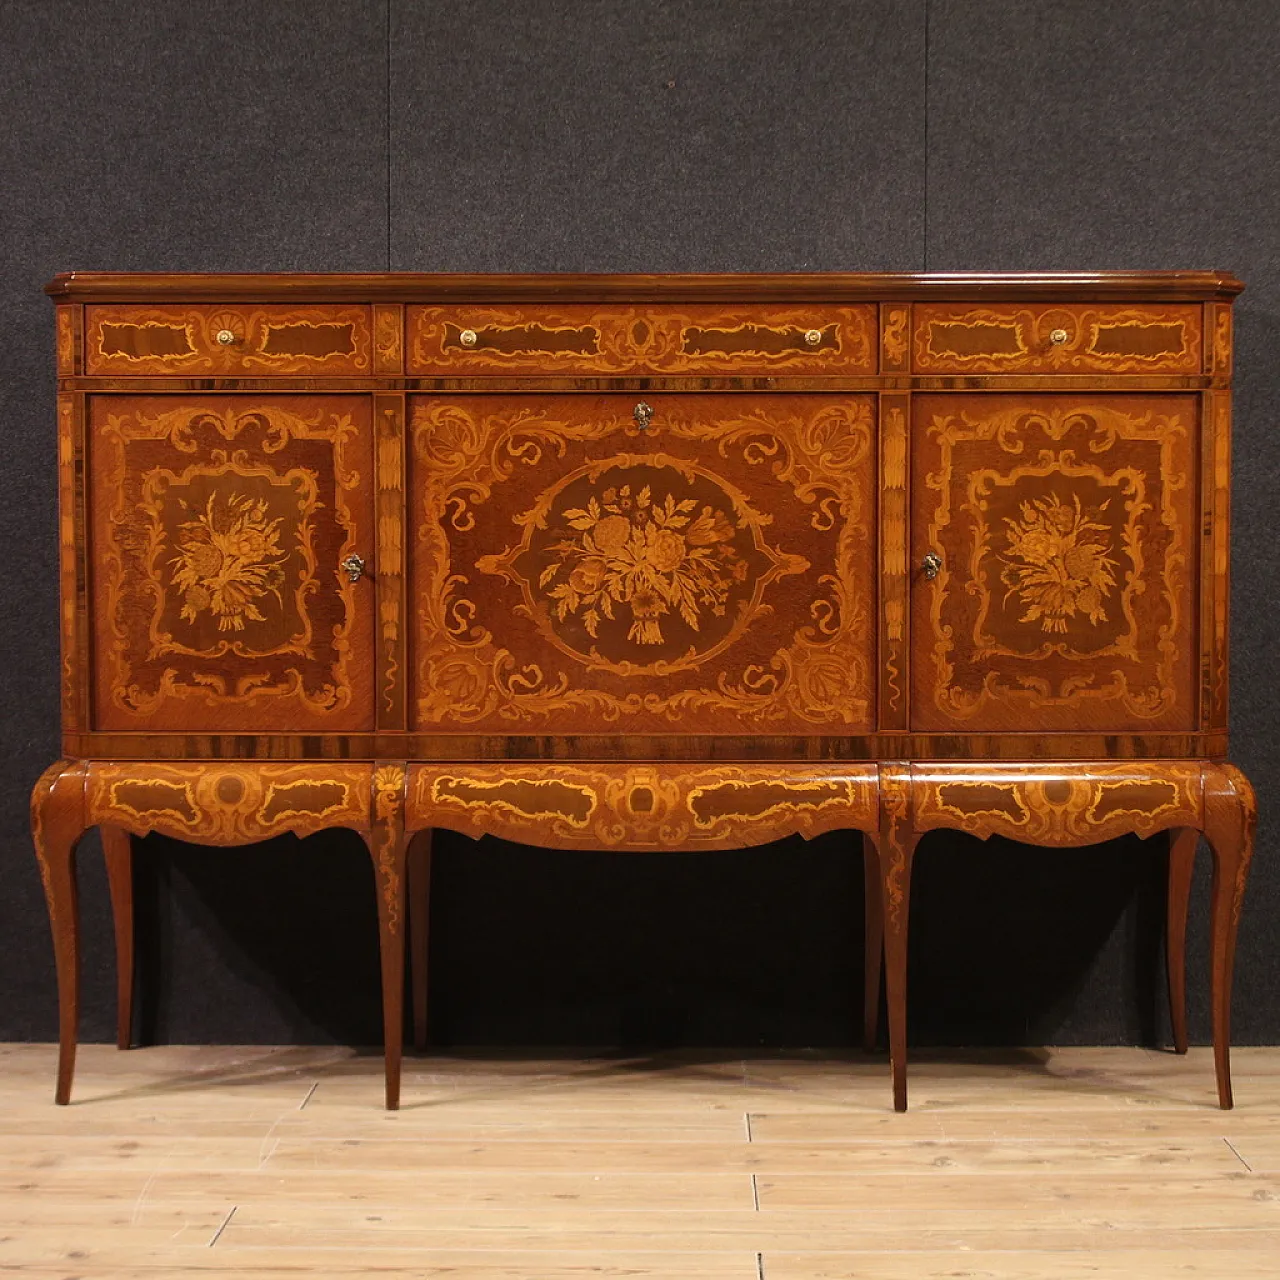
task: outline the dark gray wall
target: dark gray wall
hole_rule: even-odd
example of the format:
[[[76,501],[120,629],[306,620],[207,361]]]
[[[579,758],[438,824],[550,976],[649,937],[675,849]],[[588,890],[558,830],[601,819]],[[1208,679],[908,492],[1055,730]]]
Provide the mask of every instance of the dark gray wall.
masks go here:
[[[58,751],[52,311],[38,289],[57,270],[734,270],[1230,268],[1250,283],[1238,311],[1233,754],[1259,786],[1264,819],[1239,953],[1235,1035],[1240,1042],[1280,1041],[1280,953],[1268,943],[1280,903],[1273,806],[1280,797],[1272,513],[1280,507],[1272,400],[1280,386],[1280,82],[1274,0],[1028,4],[1023,0],[683,0],[472,0],[471,4],[224,0],[216,6],[100,0],[0,0],[0,486],[0,554],[8,615],[1,675],[0,1040],[54,1037],[54,990],[47,924],[24,824],[28,787]],[[438,1043],[849,1044],[859,1010],[861,874],[851,842],[838,836],[741,853],[660,856],[559,854],[442,836],[433,899],[433,1035]],[[1159,974],[1162,850],[1133,841],[1065,854],[935,835],[918,859],[912,979],[913,1033],[920,1042],[1127,1042],[1164,1033]],[[358,840],[338,834],[221,852],[145,840],[139,866],[144,1035],[182,1041],[377,1041],[379,1034],[372,883]],[[86,941],[85,1037],[109,1039],[115,1010],[105,885],[92,838],[81,855]],[[1204,975],[1204,856],[1191,938],[1195,980]],[[1193,1033],[1207,1037],[1203,982],[1192,981]]]

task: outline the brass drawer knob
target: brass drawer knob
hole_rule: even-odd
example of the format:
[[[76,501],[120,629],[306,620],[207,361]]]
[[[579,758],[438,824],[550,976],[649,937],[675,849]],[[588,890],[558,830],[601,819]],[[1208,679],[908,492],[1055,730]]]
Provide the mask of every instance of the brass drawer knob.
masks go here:
[[[478,341],[478,335],[476,331],[468,328],[461,331],[459,335],[459,339],[462,345],[469,348],[475,347]]]
[[[351,553],[341,561],[340,568],[346,573],[349,582],[354,583],[358,581],[364,573],[366,568],[366,562],[357,554]]]
[[[805,344],[811,347],[815,347],[819,345],[822,340],[823,334],[821,329],[808,329],[804,335]]]
[[[929,552],[923,557],[921,566],[925,578],[930,581],[936,578],[943,565],[942,558],[933,552]]]
[[[1056,328],[1050,332],[1049,337],[1050,343],[1056,346],[1064,345],[1069,340],[1069,334],[1067,330],[1063,328]]]
[[[232,330],[223,328],[216,333],[216,340],[219,345],[226,346],[233,345],[236,341],[236,335]]]

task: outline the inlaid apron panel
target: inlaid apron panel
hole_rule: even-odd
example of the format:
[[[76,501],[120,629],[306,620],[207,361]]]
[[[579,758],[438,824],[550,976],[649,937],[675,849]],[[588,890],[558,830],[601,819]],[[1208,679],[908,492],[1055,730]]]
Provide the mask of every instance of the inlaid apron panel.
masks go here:
[[[1190,730],[1196,726],[1194,684],[1198,397],[1169,395],[1057,396],[942,394],[916,397],[913,427],[912,721],[917,730],[1050,731]]]
[[[355,731],[373,728],[372,583],[341,569],[347,556],[373,560],[371,412],[366,396],[99,396],[90,406],[90,519],[95,548],[92,619],[95,719],[97,728],[211,731]]]
[[[515,733],[858,733],[871,728],[874,586],[870,522],[874,512],[873,399],[862,395],[654,395],[646,396],[483,396],[415,399],[411,408],[411,566],[415,684],[412,717],[419,730]]]

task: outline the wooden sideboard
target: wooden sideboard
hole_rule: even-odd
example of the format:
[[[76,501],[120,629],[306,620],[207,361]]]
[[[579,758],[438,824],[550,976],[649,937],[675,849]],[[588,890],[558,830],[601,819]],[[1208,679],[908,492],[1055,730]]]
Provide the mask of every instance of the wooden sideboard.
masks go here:
[[[75,843],[90,825],[102,829],[117,922],[122,1043],[127,1043],[132,973],[130,835],[154,831],[212,846],[347,826],[365,837],[378,885],[388,1106],[398,1105],[406,925],[412,936],[415,1037],[425,1036],[426,899],[433,828],[581,849],[720,849],[845,829],[867,868],[865,1037],[874,1038],[883,949],[895,1106],[906,1107],[906,966],[912,858],[919,837],[936,827],[1068,847],[1129,833],[1169,835],[1169,972],[1176,1046],[1186,1049],[1182,941],[1198,834],[1211,847],[1213,1024],[1219,1103],[1230,1107],[1229,1010],[1234,943],[1252,845],[1253,792],[1226,756],[1231,302],[1242,286],[1229,274],[620,276],[70,274],[47,286],[56,304],[64,756],[36,785],[32,828],[52,921],[61,1005],[57,1101],[69,1100],[78,1014]]]

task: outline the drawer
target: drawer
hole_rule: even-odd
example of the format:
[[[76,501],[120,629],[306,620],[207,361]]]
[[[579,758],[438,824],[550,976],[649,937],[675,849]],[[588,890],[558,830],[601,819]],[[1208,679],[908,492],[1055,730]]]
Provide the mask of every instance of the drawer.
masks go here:
[[[370,313],[368,307],[214,306],[87,306],[85,371],[91,374],[233,374],[245,372],[272,374],[362,374],[371,371]]]
[[[549,375],[660,373],[676,375],[705,373],[827,375],[875,372],[876,314],[872,306],[837,307],[822,305],[767,309],[700,306],[681,309],[632,307],[603,308],[587,304],[555,307],[483,306],[413,307],[408,309],[409,371],[421,374],[464,375],[542,374]]]
[[[1036,306],[1025,307],[952,304],[917,304],[914,309],[913,369],[921,373],[1066,373],[1081,372],[1197,374],[1202,369],[1201,308],[1192,304],[1154,307]]]

